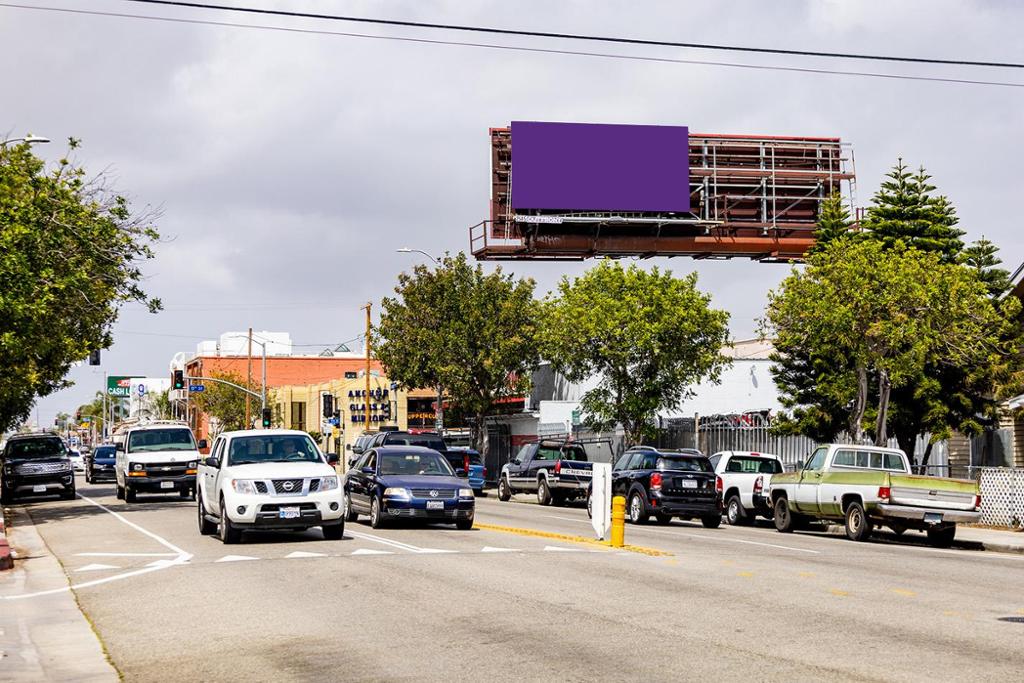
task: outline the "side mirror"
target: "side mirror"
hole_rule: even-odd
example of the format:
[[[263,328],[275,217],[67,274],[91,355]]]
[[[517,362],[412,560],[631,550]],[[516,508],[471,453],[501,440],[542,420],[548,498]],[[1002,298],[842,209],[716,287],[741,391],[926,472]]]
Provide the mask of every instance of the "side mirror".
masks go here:
[[[340,461],[340,455],[333,453],[327,454],[327,463],[330,465],[337,465]]]
[[[351,450],[352,450],[353,453],[357,455],[361,455],[364,451],[363,447],[357,446],[352,446]]]
[[[363,467],[362,469],[361,467],[361,472],[365,474],[371,474],[369,475],[375,474],[375,468],[371,467]]]
[[[348,465],[350,468],[355,464],[357,460],[357,456],[353,456],[348,459]]]
[[[120,452],[124,452],[125,451],[124,442],[120,442],[115,445],[115,447],[116,451]]]
[[[352,444],[346,444],[345,448],[347,452],[348,451],[352,451]]]
[[[205,449],[208,447],[208,443],[206,439],[200,439],[198,443],[198,449],[203,450],[201,449]]]
[[[203,460],[205,466],[215,468],[219,468],[219,463],[216,457],[208,457]]]

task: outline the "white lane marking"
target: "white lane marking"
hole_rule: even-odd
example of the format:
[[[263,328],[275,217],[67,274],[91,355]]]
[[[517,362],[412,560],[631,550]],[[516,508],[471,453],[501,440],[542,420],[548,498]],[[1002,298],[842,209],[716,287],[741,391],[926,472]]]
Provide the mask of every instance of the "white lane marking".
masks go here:
[[[322,553],[311,552],[301,551],[296,551],[287,555],[285,559],[305,558],[326,557],[326,555]]]
[[[546,546],[542,549],[545,551],[552,552],[584,552],[582,549],[574,548],[561,547],[551,546]]]
[[[176,559],[163,559],[148,563],[146,566],[152,568],[164,568],[170,566],[181,564],[186,564],[190,562],[189,560],[180,561]]]
[[[446,551],[437,549],[420,547],[408,544],[378,536],[361,532],[348,531],[354,537],[379,543],[410,552],[427,554],[434,553],[455,552],[457,551]]]
[[[688,533],[680,531],[661,530],[651,529],[643,529],[644,533],[666,534],[678,537],[686,537],[700,540],[721,541],[767,547],[811,554],[821,554],[821,551],[795,547],[724,537],[714,537]],[[550,518],[590,525],[590,521],[551,515],[546,516]]]
[[[518,549],[486,546],[482,548],[481,552],[486,553],[493,553],[516,552],[522,552]]]
[[[424,548],[419,551],[418,550],[419,554],[450,554],[457,553],[460,552],[456,550],[444,549]]]
[[[145,553],[123,552],[86,552],[82,553],[77,553],[74,555],[81,557],[176,557],[178,553]]]
[[[118,566],[103,564],[96,563],[87,565],[74,570],[76,572],[86,572],[102,570],[119,569],[121,568]]]
[[[164,565],[153,567],[151,566],[86,582],[70,584],[59,588],[14,595],[0,596],[1,600],[14,600],[27,599],[66,592],[75,589],[85,588],[125,579],[187,563],[193,556],[159,536],[128,520],[122,515],[91,499],[76,492],[76,496],[110,514],[126,525],[152,538],[175,553],[175,558]]]
[[[385,551],[373,549],[358,549],[354,551],[353,550],[352,555],[391,555],[395,553],[389,551]]]
[[[246,561],[250,561],[260,559],[255,557],[249,556],[231,555],[227,555],[215,561],[215,563],[229,562]]]

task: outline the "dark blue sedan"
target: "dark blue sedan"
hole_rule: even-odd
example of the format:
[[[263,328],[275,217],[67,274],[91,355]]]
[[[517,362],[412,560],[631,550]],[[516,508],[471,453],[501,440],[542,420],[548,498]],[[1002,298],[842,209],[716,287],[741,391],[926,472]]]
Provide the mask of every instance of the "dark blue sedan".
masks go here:
[[[345,476],[343,503],[347,521],[356,521],[360,514],[369,515],[372,528],[379,528],[389,520],[412,519],[453,523],[461,530],[471,529],[474,521],[475,497],[465,479],[459,479],[445,457],[433,449],[411,446],[379,446],[361,455]]]
[[[85,478],[87,483],[94,483],[104,480],[115,481],[115,468],[116,450],[114,444],[103,444],[94,447],[91,453],[85,456]]]

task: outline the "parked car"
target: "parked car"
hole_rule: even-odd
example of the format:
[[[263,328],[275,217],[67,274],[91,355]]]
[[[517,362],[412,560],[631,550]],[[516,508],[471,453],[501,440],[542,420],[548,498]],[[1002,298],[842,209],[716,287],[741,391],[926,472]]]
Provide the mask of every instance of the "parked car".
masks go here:
[[[474,491],[475,495],[482,495],[486,480],[487,472],[480,453],[474,449],[463,447],[449,447],[446,456],[450,464],[458,475],[460,470],[464,472],[470,486]]]
[[[198,462],[201,456],[198,449],[206,449],[205,439],[197,444],[190,428],[182,421],[126,421],[115,427],[112,439],[116,449],[115,470],[117,498],[130,503],[136,501],[136,494],[140,492],[153,493],[178,492],[181,498],[194,497]]]
[[[429,448],[444,455],[448,448],[443,438],[435,432],[428,432],[414,433],[406,431],[383,431],[373,436],[372,440],[366,445],[366,449],[392,445],[415,446]]]
[[[731,525],[747,525],[752,523],[758,515],[770,519],[773,515],[772,506],[765,493],[770,488],[771,477],[784,471],[782,461],[774,454],[744,451],[722,451],[711,456],[710,460],[716,473],[722,479],[723,497],[726,521]]]
[[[858,445],[830,444],[817,448],[799,471],[773,475],[770,490],[776,528],[781,532],[791,532],[809,520],[844,523],[848,538],[858,541],[868,540],[875,526],[887,526],[899,535],[910,528],[925,531],[932,545],[947,547],[953,543],[957,523],[976,522],[980,517],[981,498],[977,481],[913,475],[902,450]]]
[[[205,535],[217,533],[224,544],[239,543],[245,530],[303,530],[319,526],[327,540],[341,540],[344,532],[341,486],[334,467],[337,458],[325,456],[306,432],[294,430],[245,430],[223,433],[215,440],[210,456],[202,461],[197,479],[197,511],[199,532]]]
[[[350,462],[354,461],[355,457],[364,453],[368,444],[379,432],[374,431],[372,432],[365,432],[356,438],[355,442],[349,446],[348,450],[354,455],[350,458]]]
[[[85,472],[85,463],[81,452],[76,448],[73,447],[68,449],[68,456],[74,472]]]
[[[626,518],[633,524],[646,523],[652,515],[662,524],[668,524],[674,516],[683,519],[699,518],[706,529],[720,526],[722,514],[721,491],[721,479],[717,477],[709,459],[696,451],[663,451],[650,447],[638,447],[625,452],[612,469],[612,494],[626,498]]]
[[[112,444],[97,445],[85,458],[85,478],[87,483],[95,483],[102,480],[116,480],[115,468],[116,458],[116,447]]]
[[[471,529],[474,521],[475,501],[473,492],[466,482],[457,478],[447,459],[435,450],[419,446],[381,446],[372,448],[358,460],[346,475],[343,487],[345,516],[348,521],[356,521],[360,514],[369,515],[372,528],[381,528],[388,520],[416,519],[454,523],[459,530]]]
[[[585,448],[579,444],[554,440],[543,440],[539,442],[523,445],[513,460],[503,466],[498,485],[498,499],[506,502],[517,492],[535,491],[539,505],[562,505],[568,501],[586,497],[591,482],[593,465],[588,459]]]
[[[8,439],[0,457],[0,503],[6,504],[26,495],[43,495],[57,493],[63,499],[72,499],[75,495],[75,478],[67,447],[62,439],[56,434],[43,434],[14,435]]]

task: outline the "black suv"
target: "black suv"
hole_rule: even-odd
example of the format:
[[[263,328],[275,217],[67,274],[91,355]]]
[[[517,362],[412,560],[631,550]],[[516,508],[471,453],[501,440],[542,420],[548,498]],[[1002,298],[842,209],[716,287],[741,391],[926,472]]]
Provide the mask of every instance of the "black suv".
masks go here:
[[[73,499],[75,494],[75,478],[67,447],[61,438],[53,434],[13,435],[7,442],[0,459],[0,501],[7,503],[13,502],[16,497],[35,494],[42,495],[58,493],[62,499]]]
[[[633,524],[645,523],[653,514],[659,523],[668,524],[674,516],[686,519],[699,518],[706,528],[716,528],[721,524],[722,508],[721,497],[716,475],[709,459],[696,450],[660,451],[651,447],[637,447],[624,453],[614,467],[612,473],[612,494],[626,497],[626,517]]]

